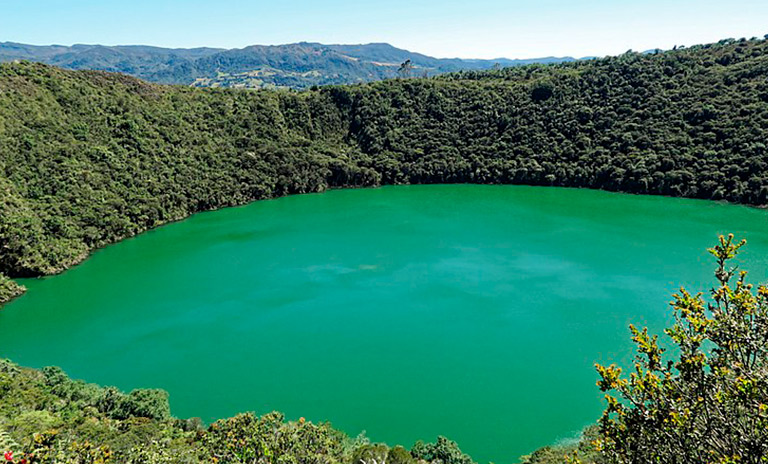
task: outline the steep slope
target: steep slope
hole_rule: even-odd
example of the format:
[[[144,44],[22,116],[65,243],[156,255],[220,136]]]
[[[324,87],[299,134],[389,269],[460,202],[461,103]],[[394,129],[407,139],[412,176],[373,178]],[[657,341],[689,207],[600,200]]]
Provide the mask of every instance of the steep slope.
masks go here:
[[[32,63],[0,65],[0,272],[13,277],[55,273],[83,259],[91,249],[196,212],[292,193],[318,191],[331,187],[408,183],[462,182],[555,185],[722,200],[755,205],[768,205],[768,81],[768,41],[744,40],[657,54],[631,54],[599,60],[483,72],[468,72],[431,79],[399,79],[354,86],[329,87],[310,92],[217,90],[159,86],[121,75],[92,72],[74,72]]]

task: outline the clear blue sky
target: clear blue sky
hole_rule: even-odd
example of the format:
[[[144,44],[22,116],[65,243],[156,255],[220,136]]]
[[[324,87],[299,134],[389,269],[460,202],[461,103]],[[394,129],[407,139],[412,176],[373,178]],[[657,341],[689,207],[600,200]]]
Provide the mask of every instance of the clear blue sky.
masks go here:
[[[506,0],[390,0],[386,1],[348,0],[55,0],[0,0],[0,40],[37,44],[99,43],[104,44],[143,44],[174,47],[210,46],[237,49],[252,44],[276,44],[303,41],[330,43],[388,42],[396,46],[440,57],[521,58],[554,55],[576,56],[618,54],[630,49],[641,50],[711,42],[723,39],[768,35],[768,0],[657,0],[635,1],[609,0],[550,0],[528,1]]]

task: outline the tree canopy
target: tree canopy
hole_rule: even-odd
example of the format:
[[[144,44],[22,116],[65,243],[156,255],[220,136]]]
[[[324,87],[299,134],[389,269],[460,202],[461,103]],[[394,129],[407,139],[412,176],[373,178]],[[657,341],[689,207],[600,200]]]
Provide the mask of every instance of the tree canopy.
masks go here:
[[[82,260],[92,249],[196,212],[294,193],[321,191],[328,188],[407,183],[504,183],[596,188],[624,192],[692,197],[758,205],[768,204],[768,81],[768,41],[742,40],[655,54],[632,53],[605,59],[454,74],[427,79],[399,79],[354,86],[326,87],[307,92],[198,89],[154,85],[122,75],[88,71],[73,72],[33,63],[0,64],[0,273],[13,277],[52,274]]]

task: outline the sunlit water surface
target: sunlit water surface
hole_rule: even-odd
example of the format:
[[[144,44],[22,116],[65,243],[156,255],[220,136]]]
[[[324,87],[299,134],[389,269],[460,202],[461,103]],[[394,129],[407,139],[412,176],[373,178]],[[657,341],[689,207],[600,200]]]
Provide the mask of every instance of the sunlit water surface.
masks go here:
[[[263,413],[280,409],[291,419],[326,420],[353,436],[364,430],[373,441],[407,445],[445,434],[480,462],[508,463],[538,447],[573,437],[600,415],[602,404],[593,363],[627,362],[631,353],[627,326],[631,321],[659,332],[669,323],[671,294],[682,284],[701,291],[711,287],[713,264],[705,250],[720,233],[732,232],[750,241],[740,262],[762,281],[768,268],[768,215],[764,211],[710,202],[554,188],[452,185],[396,187],[297,196],[194,216],[98,251],[82,265],[54,278],[26,281],[29,293],[0,311],[0,355],[29,366],[59,365],[74,377],[122,388],[157,387],[169,390],[173,414],[210,421],[248,410]]]

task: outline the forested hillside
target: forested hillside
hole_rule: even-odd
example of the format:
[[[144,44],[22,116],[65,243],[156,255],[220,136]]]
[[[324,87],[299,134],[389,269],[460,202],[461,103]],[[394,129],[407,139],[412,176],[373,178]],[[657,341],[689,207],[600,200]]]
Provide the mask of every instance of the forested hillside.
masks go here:
[[[353,439],[326,423],[315,424],[303,419],[287,422],[282,414],[275,412],[258,417],[248,413],[217,421],[206,428],[198,419],[182,420],[171,417],[167,393],[160,390],[135,390],[128,395],[112,387],[105,388],[68,378],[60,369],[51,367],[40,370],[23,368],[0,358],[0,449],[7,464],[60,463],[143,464],[216,462],[233,463],[358,464],[362,462],[388,462],[394,464],[473,464],[471,458],[462,452],[454,442],[440,436],[435,443],[416,442],[409,452],[401,446],[389,447],[382,444],[371,444],[364,435]]]
[[[767,146],[768,130],[768,42],[761,40],[730,41],[652,55],[632,53],[600,60],[463,73],[428,79],[399,79],[354,86],[326,87],[311,91],[242,91],[159,86],[118,74],[67,71],[35,63],[0,64],[0,273],[13,277],[55,273],[82,260],[91,249],[193,213],[292,193],[313,192],[335,187],[406,183],[471,182],[570,186],[720,200],[756,205],[768,204]],[[18,291],[0,279],[0,292],[6,299]]]
[[[427,74],[432,75],[461,70],[476,70],[489,69],[495,66],[513,66],[574,60],[569,57],[561,58],[551,57],[515,60],[501,58],[492,60],[439,59],[397,48],[385,43],[357,45],[328,45],[306,42],[271,46],[257,45],[231,50],[210,48],[174,49],[146,46],[61,45],[39,46],[6,42],[0,44],[0,61],[28,60],[76,70],[99,70],[124,73],[156,83],[192,85],[200,87],[226,87],[249,88],[282,87],[305,89],[315,85],[344,84],[365,82],[396,77],[402,63],[408,62],[407,74],[420,75]]]

